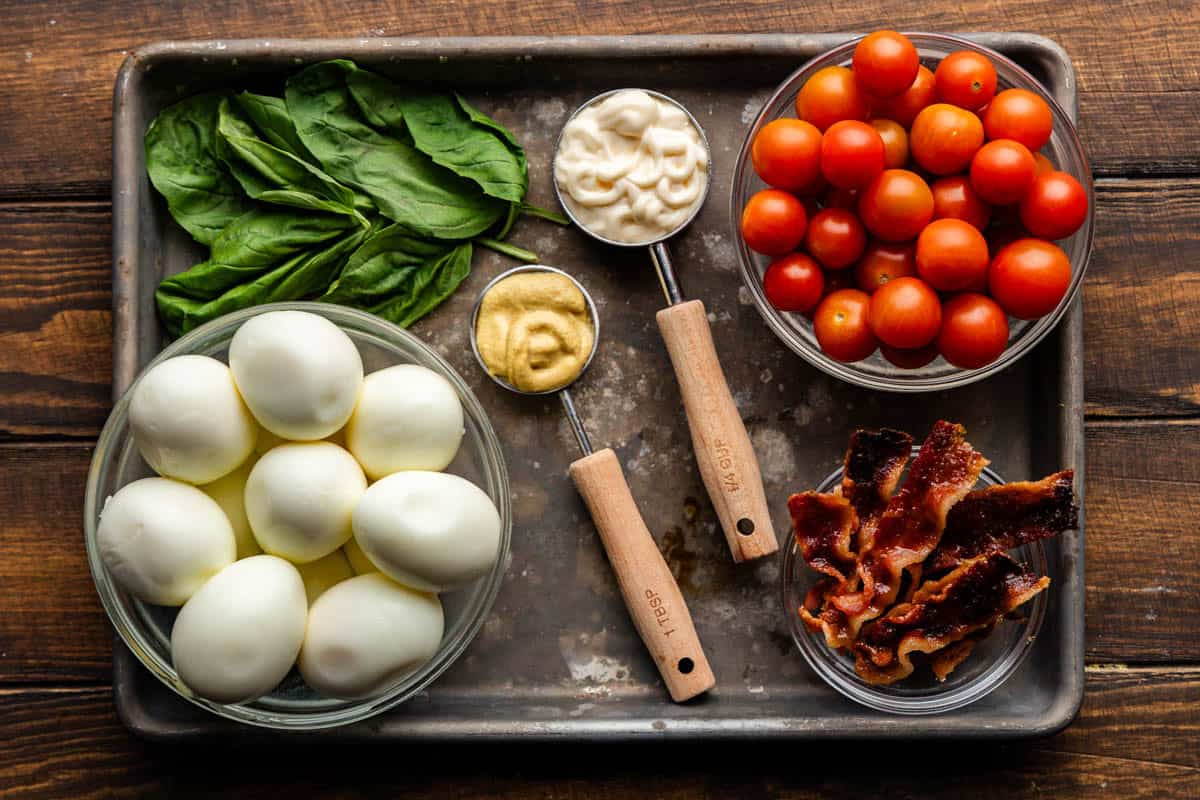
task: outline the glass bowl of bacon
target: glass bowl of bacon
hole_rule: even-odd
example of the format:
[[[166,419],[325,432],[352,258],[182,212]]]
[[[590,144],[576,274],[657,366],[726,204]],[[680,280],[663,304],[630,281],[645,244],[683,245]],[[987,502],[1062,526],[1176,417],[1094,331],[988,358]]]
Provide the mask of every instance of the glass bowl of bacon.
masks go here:
[[[989,461],[968,443],[961,425],[939,421],[919,448],[906,432],[858,430],[852,437],[842,466],[813,491],[794,494],[788,500],[794,534],[783,555],[782,590],[792,636],[808,664],[834,689],[867,707],[898,714],[939,714],[974,703],[1001,685],[1022,663],[1043,624],[1050,581],[1043,540],[1077,526],[1072,470],[1063,470],[1036,481],[1007,483],[987,467]]]

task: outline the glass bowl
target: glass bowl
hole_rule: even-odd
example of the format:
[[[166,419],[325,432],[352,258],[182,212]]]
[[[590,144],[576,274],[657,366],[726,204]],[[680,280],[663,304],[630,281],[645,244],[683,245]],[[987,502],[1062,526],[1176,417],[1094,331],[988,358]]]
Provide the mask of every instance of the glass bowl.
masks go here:
[[[169,646],[171,627],[178,610],[143,603],[122,590],[113,580],[100,557],[96,541],[99,516],[105,500],[128,482],[153,475],[133,444],[128,421],[130,390],[117,402],[99,438],[87,480],[84,515],[86,545],[90,567],[102,604],[122,640],[150,672],[182,697],[218,715],[244,723],[275,729],[311,730],[355,723],[394,707],[417,694],[449,668],[479,631],[499,590],[506,567],[512,527],[509,481],[499,440],[478,400],[454,369],[433,350],[411,334],[375,316],[331,304],[298,302],[265,305],[229,314],[194,330],[166,347],[146,368],[179,354],[203,354],[227,361],[228,345],[235,331],[252,316],[274,310],[300,310],[322,315],[347,333],[359,349],[366,373],[401,363],[421,364],[444,377],[454,386],[462,403],[466,431],[459,452],[447,471],[460,475],[479,485],[496,505],[501,517],[501,536],[496,561],[490,572],[468,585],[441,594],[445,617],[445,631],[438,652],[425,664],[377,696],[351,702],[320,696],[305,684],[295,669],[270,695],[243,704],[221,704],[195,695],[179,678],[172,665]]]
[[[943,682],[938,682],[927,667],[921,666],[909,677],[889,686],[877,686],[866,682],[855,673],[853,657],[828,647],[822,633],[812,633],[803,623],[798,613],[807,593],[822,576],[806,564],[793,535],[782,551],[781,587],[783,604],[793,640],[810,667],[829,685],[844,696],[873,709],[902,715],[924,715],[948,712],[979,700],[1003,684],[1020,666],[1029,653],[1045,619],[1048,588],[1020,608],[1024,620],[1003,620]],[[1016,548],[1008,553],[1019,562],[1026,564],[1039,575],[1050,574],[1043,542],[1039,541]],[[819,492],[832,492],[842,482],[842,469],[837,469],[815,489]],[[1001,484],[1006,482],[992,470],[985,468],[975,488]],[[913,448],[914,458],[920,448]]]
[[[739,223],[742,211],[750,196],[766,186],[753,170],[750,155],[752,141],[762,127],[775,119],[794,115],[796,93],[812,74],[826,66],[849,66],[858,39],[852,40],[804,64],[778,87],[754,119],[737,159],[731,185],[731,220],[741,276],[760,314],[774,333],[792,350],[824,372],[853,384],[874,389],[902,392],[920,392],[942,390],[973,383],[1006,368],[1032,349],[1059,323],[1079,290],[1092,248],[1095,201],[1090,168],[1070,116],[1029,72],[1005,56],[960,37],[945,34],[909,33],[908,37],[918,49],[923,64],[932,69],[943,57],[957,50],[972,50],[990,57],[998,73],[998,91],[1014,87],[1032,90],[1050,105],[1055,122],[1050,140],[1042,151],[1058,168],[1074,176],[1084,186],[1088,200],[1088,216],[1079,230],[1069,238],[1058,242],[1070,258],[1072,274],[1068,290],[1054,311],[1039,319],[1027,321],[1010,319],[1010,339],[1006,350],[996,361],[977,369],[961,369],[939,357],[925,367],[909,370],[894,366],[878,352],[854,364],[836,361],[820,351],[809,319],[800,314],[777,311],[767,300],[761,282],[771,258],[752,252],[742,240]]]

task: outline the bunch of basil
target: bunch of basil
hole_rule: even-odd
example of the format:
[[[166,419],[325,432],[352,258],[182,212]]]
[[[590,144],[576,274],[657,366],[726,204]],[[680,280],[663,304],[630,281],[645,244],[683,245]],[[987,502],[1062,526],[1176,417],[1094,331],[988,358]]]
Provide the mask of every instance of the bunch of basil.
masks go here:
[[[357,307],[406,327],[445,300],[469,274],[473,241],[530,262],[536,255],[502,241],[521,212],[566,222],[565,218],[523,203],[528,183],[526,155],[511,133],[455,95],[411,93],[347,60],[318,63],[289,78],[283,99],[247,93],[211,93],[192,97],[163,110],[151,123],[145,138],[147,172],[175,220],[211,251],[208,260],[162,282],[155,293],[159,312],[168,330],[176,336],[230,311],[264,303],[309,298]]]

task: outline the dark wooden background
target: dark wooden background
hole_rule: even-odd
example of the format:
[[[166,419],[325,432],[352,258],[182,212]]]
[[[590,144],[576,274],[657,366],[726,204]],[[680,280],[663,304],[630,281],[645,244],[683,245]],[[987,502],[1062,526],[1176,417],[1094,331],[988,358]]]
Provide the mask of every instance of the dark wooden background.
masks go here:
[[[1200,446],[1200,5],[1193,0],[941,0],[858,3],[584,0],[430,0],[410,3],[146,0],[39,2],[0,2],[0,655],[0,797],[192,796],[237,788],[236,796],[395,796],[434,798],[830,798],[876,796],[1200,797]],[[84,479],[93,443],[110,405],[110,100],[113,78],[127,51],[150,40],[187,38],[828,31],[880,28],[1032,31],[1053,37],[1069,51],[1078,69],[1082,134],[1098,180],[1097,241],[1085,289],[1088,492],[1087,693],[1082,714],[1066,732],[1046,740],[1003,746],[653,746],[484,746],[244,750],[153,746],[130,737],[116,718],[111,695],[111,634],[87,574],[80,517]]]

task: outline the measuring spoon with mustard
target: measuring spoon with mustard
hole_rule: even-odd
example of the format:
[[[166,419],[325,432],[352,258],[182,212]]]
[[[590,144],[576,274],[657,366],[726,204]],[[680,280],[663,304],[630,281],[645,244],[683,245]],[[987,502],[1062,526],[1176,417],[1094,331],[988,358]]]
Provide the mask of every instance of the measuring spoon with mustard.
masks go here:
[[[481,368],[500,386],[522,395],[558,395],[584,457],[570,464],[569,473],[592,516],[628,610],[674,701],[681,702],[703,693],[716,683],[679,587],[638,510],[615,453],[607,447],[594,452],[568,389],[590,365],[598,346],[599,324],[595,303],[580,283],[560,269],[538,265],[517,267],[499,275],[485,286],[474,305],[471,323],[471,345]]]
[[[564,124],[554,155],[555,186],[560,202],[570,219],[587,234],[607,244],[623,247],[647,247],[669,306],[655,315],[679,384],[699,469],[735,563],[762,557],[778,550],[757,458],[717,356],[705,307],[700,300],[685,300],[665,242],[693,221],[707,195],[711,162],[707,140],[698,122],[679,102],[661,93],[640,89],[623,89],[600,94],[581,105]]]

